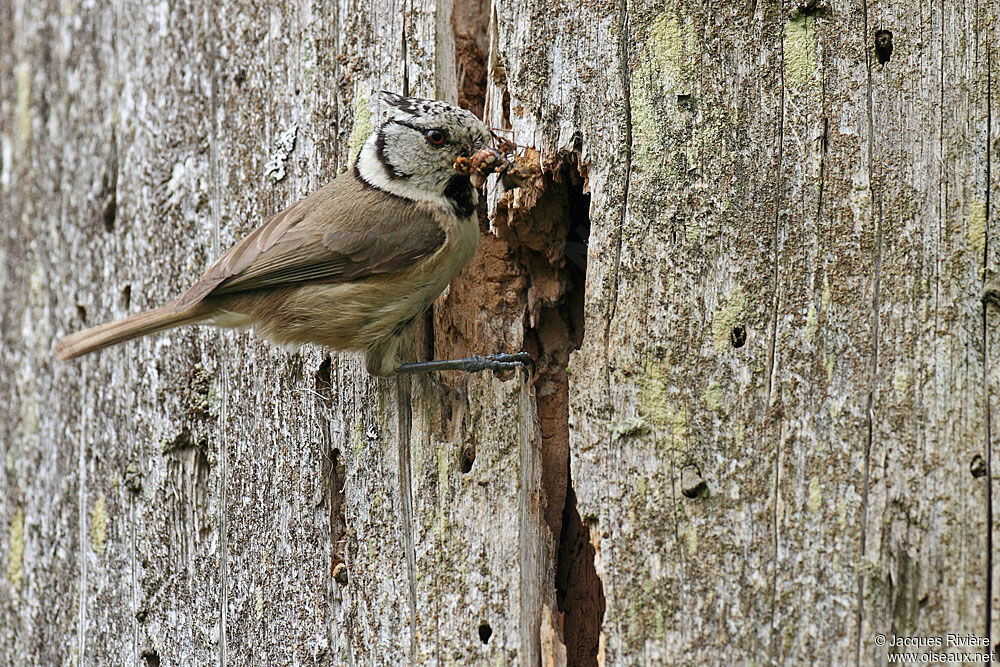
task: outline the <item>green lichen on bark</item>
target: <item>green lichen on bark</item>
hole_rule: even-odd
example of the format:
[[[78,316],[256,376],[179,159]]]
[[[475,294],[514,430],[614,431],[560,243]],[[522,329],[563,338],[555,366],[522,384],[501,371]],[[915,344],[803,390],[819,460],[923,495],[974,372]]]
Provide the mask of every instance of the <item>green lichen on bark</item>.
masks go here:
[[[711,410],[716,411],[721,410],[722,404],[723,390],[721,384],[717,382],[710,385],[704,392],[704,399],[705,403]]]
[[[806,333],[808,341],[813,341],[818,329],[818,311],[814,303],[810,303],[807,313],[806,324]]]
[[[90,532],[92,550],[99,556],[103,556],[106,550],[107,530],[107,510],[105,497],[102,494],[96,501],[91,513],[91,528]]]
[[[786,23],[783,40],[784,74],[784,80],[791,90],[800,90],[808,86],[811,81],[816,68],[816,43],[815,18],[800,13],[795,15]]]
[[[809,487],[809,494],[807,502],[807,508],[810,513],[815,514],[819,512],[822,507],[822,491],[818,477],[814,477],[810,480]]]
[[[669,95],[688,95],[690,91],[690,65],[685,55],[694,53],[696,41],[693,27],[687,21],[683,24],[673,17],[664,15],[657,19],[651,27],[631,77],[631,114],[634,150],[633,155],[633,166],[648,173],[663,175],[667,172],[667,166],[662,145],[665,123],[676,114],[676,106],[668,103]]]
[[[968,246],[974,257],[982,257],[984,253],[986,241],[986,202],[979,200],[973,202],[972,209],[969,219],[967,230],[967,234]]]
[[[439,538],[443,538],[448,525],[446,507],[446,498],[449,486],[449,475],[451,466],[450,453],[443,446],[436,451],[437,465],[437,482],[438,486],[437,491],[438,496],[437,511],[434,523],[435,532]]]
[[[254,605],[257,621],[263,620],[264,612],[266,606],[262,587],[258,585],[255,588],[255,601]]]
[[[25,518],[24,508],[18,508],[12,518],[9,533],[7,575],[12,587],[16,592],[20,592],[23,582],[23,563],[25,544],[24,528]]]
[[[358,98],[355,107],[354,120],[348,141],[348,150],[349,156],[348,165],[353,164],[365,141],[374,129],[372,113],[368,96],[363,95]]]
[[[731,333],[734,326],[739,322],[749,303],[747,296],[740,287],[736,287],[730,294],[723,305],[715,312],[711,325],[713,344],[717,352],[723,352],[729,347]]]
[[[32,123],[30,111],[32,82],[31,77],[31,68],[29,62],[25,61],[18,64],[15,69],[16,89],[16,102],[15,111],[17,134],[17,138],[22,148],[30,142],[32,137]]]
[[[681,532],[682,538],[687,552],[689,556],[695,556],[698,550],[698,534],[696,526],[692,523],[688,522]]]
[[[631,417],[624,420],[612,422],[611,427],[612,436],[614,440],[618,440],[633,436],[639,436],[648,432],[649,428],[643,419],[636,417]]]
[[[826,372],[826,379],[828,384],[832,382],[833,377],[836,366],[836,357],[832,352],[823,359],[823,365]]]
[[[355,457],[360,457],[366,445],[364,431],[364,425],[361,419],[357,419],[351,427],[349,440],[354,453]]]
[[[670,389],[662,366],[655,363],[650,363],[645,366],[643,374],[638,380],[639,392],[639,407],[640,411],[647,421],[654,426],[665,428],[673,438],[669,442],[684,442],[687,438],[690,416],[684,407],[673,404],[670,399]]]
[[[668,401],[667,386],[664,376],[663,370],[658,364],[650,362],[645,367],[642,376],[638,379],[639,395],[639,408],[648,422],[655,426],[662,426],[668,422],[667,414],[669,409]]]
[[[905,370],[900,368],[895,371],[893,378],[893,389],[897,398],[901,398],[906,395],[909,387],[909,377]]]

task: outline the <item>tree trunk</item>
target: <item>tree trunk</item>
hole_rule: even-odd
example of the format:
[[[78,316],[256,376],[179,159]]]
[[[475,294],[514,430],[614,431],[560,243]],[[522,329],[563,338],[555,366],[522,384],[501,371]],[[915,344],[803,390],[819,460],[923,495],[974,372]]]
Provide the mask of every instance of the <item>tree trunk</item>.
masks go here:
[[[993,651],[993,646],[948,647],[946,633],[993,639],[1000,606],[998,493],[992,455],[1000,445],[1000,298],[981,299],[1000,280],[998,0],[858,3],[831,0],[553,3],[549,0],[273,0],[183,0],[151,7],[134,1],[13,0],[0,4],[0,434],[4,456],[0,492],[0,654],[15,664],[637,664],[741,662],[885,663],[887,652]],[[267,218],[344,171],[373,123],[373,92],[381,89],[460,102],[515,139],[538,172],[516,191],[489,184],[479,252],[414,333],[410,359],[527,350],[539,361],[532,374],[369,378],[355,353],[279,350],[242,333],[187,327],[59,365],[50,350],[62,334],[165,303],[188,287],[219,254]],[[939,638],[945,646],[883,647],[878,638]]]

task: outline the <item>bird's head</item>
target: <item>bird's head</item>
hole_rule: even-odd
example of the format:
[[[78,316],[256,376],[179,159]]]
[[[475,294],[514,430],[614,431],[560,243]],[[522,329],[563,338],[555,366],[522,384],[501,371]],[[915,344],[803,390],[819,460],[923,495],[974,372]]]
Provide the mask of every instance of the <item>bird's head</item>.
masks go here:
[[[484,123],[468,110],[440,101],[404,97],[386,92],[380,92],[377,97],[390,108],[387,118],[369,137],[359,154],[358,169],[362,177],[373,186],[410,199],[431,199],[442,196],[456,174],[454,167],[455,159],[461,156],[470,156],[489,141],[490,135]]]

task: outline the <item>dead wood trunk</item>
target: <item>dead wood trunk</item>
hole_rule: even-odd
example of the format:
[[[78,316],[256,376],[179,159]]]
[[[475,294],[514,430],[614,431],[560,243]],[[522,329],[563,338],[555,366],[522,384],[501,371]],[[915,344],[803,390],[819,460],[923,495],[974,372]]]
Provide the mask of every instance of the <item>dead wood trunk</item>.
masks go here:
[[[187,0],[154,7],[131,1],[11,0],[0,4],[0,435],[4,458],[0,483],[0,653],[15,664],[409,663],[634,664],[741,662],[885,662],[877,636],[942,637],[949,632],[992,638],[1000,602],[996,547],[1000,310],[979,297],[999,277],[997,0],[937,2],[635,2],[299,0]],[[488,198],[479,252],[415,335],[413,357],[529,350],[539,361],[531,380],[484,375],[372,380],[353,354],[276,350],[243,334],[184,328],[61,365],[50,354],[53,340],[72,330],[161,304],[187,287],[216,256],[264,219],[343,171],[371,124],[368,101],[378,88],[461,102],[528,148],[540,171],[524,190]]]

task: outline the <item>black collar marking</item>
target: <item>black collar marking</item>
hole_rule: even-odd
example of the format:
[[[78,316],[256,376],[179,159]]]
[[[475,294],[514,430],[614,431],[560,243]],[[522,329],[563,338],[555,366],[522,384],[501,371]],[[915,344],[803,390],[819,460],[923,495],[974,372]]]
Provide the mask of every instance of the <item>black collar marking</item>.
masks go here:
[[[444,197],[448,200],[457,216],[464,218],[472,214],[475,209],[473,188],[467,177],[456,174],[450,178],[443,193]],[[353,176],[365,187],[370,188],[389,196],[408,202],[413,202],[413,199],[385,190],[365,179],[361,173],[356,158],[353,169]]]
[[[457,174],[450,178],[443,193],[452,205],[456,215],[461,218],[465,218],[471,215],[475,209],[474,191],[468,177]]]

